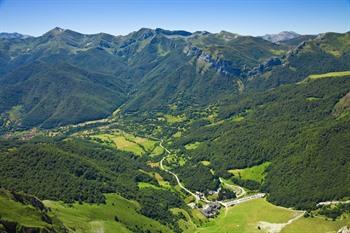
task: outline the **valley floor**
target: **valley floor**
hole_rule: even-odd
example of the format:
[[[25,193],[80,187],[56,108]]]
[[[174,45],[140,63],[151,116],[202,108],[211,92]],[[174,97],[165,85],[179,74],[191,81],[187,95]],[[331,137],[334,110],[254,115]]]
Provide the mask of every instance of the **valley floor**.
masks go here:
[[[338,220],[336,221],[327,220],[321,217],[307,218],[303,218],[303,212],[289,209],[273,205],[264,199],[255,199],[257,200],[252,200],[233,207],[229,207],[226,215],[223,210],[217,218],[211,220],[207,223],[196,230],[197,233],[276,233],[311,233],[309,232],[326,233],[337,232],[342,227],[349,223],[349,219]]]

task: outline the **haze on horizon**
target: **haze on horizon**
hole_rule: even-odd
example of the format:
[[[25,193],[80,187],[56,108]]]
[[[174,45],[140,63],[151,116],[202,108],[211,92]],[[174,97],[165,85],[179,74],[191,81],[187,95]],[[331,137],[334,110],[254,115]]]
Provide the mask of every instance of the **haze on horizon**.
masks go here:
[[[17,32],[35,36],[39,36],[55,27],[59,27],[89,34],[103,32],[115,35],[124,35],[142,28],[162,28],[172,30],[185,30],[193,32],[203,30],[211,32],[228,31],[244,35],[251,35],[255,36],[284,31],[294,31],[301,34],[316,34],[324,32],[343,32],[350,31],[350,0],[310,0],[306,1],[298,0],[237,0],[233,1],[225,0],[208,1],[192,0],[171,0],[167,1],[155,0],[131,0],[125,1],[119,0],[115,1],[105,0],[98,1],[90,0],[77,0],[73,1],[63,0],[52,0],[48,1],[38,0],[0,0],[0,32]]]

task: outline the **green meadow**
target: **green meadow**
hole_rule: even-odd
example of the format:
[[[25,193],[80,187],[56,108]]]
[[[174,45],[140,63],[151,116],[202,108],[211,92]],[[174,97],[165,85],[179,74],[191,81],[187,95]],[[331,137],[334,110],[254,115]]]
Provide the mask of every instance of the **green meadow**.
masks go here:
[[[255,200],[249,201],[236,206],[230,207],[227,210],[223,209],[221,213],[218,217],[211,220],[205,224],[201,227],[197,229],[197,233],[259,233],[264,232],[258,229],[258,225],[260,221],[268,222],[273,223],[284,223],[293,218],[297,216],[299,213],[295,211],[283,208],[278,207],[268,202],[264,199],[257,199]]]
[[[350,71],[344,71],[340,72],[332,72],[321,74],[313,74],[308,76],[307,80],[313,80],[327,78],[334,78],[339,77],[350,76]]]
[[[188,150],[193,150],[197,148],[198,148],[198,146],[202,143],[198,142],[193,142],[195,143],[192,143],[185,145],[185,148]]]
[[[313,218],[301,218],[297,220],[291,224],[286,226],[281,232],[282,233],[308,233],[312,232],[323,233],[337,233],[339,229],[346,225],[350,225],[350,218],[335,221],[329,220],[327,220],[321,217],[315,217]]]
[[[130,152],[136,155],[140,156],[149,153],[153,155],[160,155],[164,153],[163,148],[159,147],[157,141],[132,135],[124,132],[121,132],[117,131],[119,132],[109,133],[102,133],[94,135],[92,135],[93,138],[97,138],[107,143],[112,144],[118,149],[124,151]]]
[[[40,212],[32,206],[28,205],[25,205],[19,202],[17,202],[11,199],[6,195],[2,193],[1,194],[1,189],[0,192],[0,219],[5,220],[12,222],[12,221],[17,222],[21,225],[31,227],[48,227],[49,225],[41,219],[42,216]]]
[[[113,233],[117,232],[124,233],[139,231],[150,232],[170,232],[170,230],[156,221],[139,214],[139,204],[135,202],[123,198],[116,194],[106,194],[106,204],[83,204],[75,203],[70,205],[54,201],[44,201],[45,205],[51,208],[53,212],[63,223],[70,231],[85,233],[98,233],[102,232],[109,233]]]
[[[350,218],[344,218],[340,220],[332,221],[319,216],[311,218],[304,218],[302,212],[273,205],[264,199],[257,199],[255,200],[249,201],[236,206],[230,207],[227,210],[223,209],[218,217],[211,220],[196,229],[195,233],[336,233],[342,227],[350,224]]]
[[[265,176],[265,171],[270,164],[270,162],[265,162],[265,163],[255,166],[249,168],[241,169],[235,169],[228,171],[231,173],[235,176],[242,178],[240,179],[249,180],[253,180],[261,183],[263,180]]]

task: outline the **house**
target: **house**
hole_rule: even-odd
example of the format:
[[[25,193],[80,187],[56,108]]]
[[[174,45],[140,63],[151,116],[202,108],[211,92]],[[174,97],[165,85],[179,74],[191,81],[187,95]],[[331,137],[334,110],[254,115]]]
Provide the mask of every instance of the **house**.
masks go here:
[[[212,203],[205,205],[201,210],[202,214],[209,218],[214,217],[219,213],[221,206],[218,202],[212,202]]]

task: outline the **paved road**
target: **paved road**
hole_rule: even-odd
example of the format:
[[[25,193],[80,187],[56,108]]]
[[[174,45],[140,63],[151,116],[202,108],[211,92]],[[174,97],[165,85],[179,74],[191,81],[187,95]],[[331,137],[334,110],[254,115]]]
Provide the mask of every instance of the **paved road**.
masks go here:
[[[235,192],[237,196],[237,198],[240,198],[246,195],[246,191],[241,187],[237,185],[233,185],[226,182],[220,177],[219,179],[221,183],[222,183],[227,186],[231,186],[232,189],[238,189],[241,191],[239,192]]]
[[[171,171],[167,169],[163,166],[163,162],[166,158],[169,154],[170,156],[170,151],[162,145],[163,141],[164,140],[161,140],[159,145],[165,150],[167,155],[166,155],[161,159],[160,164],[160,168],[170,174],[174,176],[177,182],[181,189],[188,193],[194,197],[195,197],[197,203],[200,199],[200,197],[183,186],[179,179],[177,175]]]
[[[346,204],[350,203],[350,200],[346,201],[331,201],[321,202],[316,205],[318,206],[326,206],[336,204]]]
[[[254,199],[263,198],[265,195],[265,193],[258,193],[253,195],[252,195],[237,199],[230,201],[223,202],[225,201],[218,202],[225,207],[228,207],[234,205],[240,204]]]

